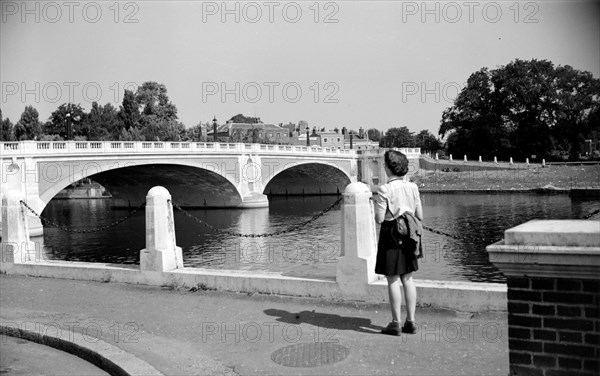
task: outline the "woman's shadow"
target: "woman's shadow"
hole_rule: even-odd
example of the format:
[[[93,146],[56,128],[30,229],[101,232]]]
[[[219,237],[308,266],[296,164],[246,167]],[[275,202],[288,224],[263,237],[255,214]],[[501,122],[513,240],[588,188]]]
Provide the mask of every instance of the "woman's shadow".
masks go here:
[[[267,309],[263,312],[270,316],[277,317],[275,321],[291,324],[300,324],[304,323],[327,329],[344,330],[352,330],[364,333],[379,334],[382,328],[372,324],[370,319],[353,317],[347,317],[334,314],[321,313],[313,311],[303,311],[296,313],[289,312],[284,310],[276,309]]]

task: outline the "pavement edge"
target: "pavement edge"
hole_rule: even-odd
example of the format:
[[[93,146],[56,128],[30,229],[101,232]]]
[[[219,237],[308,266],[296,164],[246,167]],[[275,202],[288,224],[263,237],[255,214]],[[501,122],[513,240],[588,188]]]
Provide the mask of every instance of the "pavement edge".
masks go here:
[[[47,326],[37,327],[38,330],[31,330],[27,329],[17,321],[0,319],[0,336],[5,335],[26,340],[57,349],[72,354],[89,362],[112,375],[125,376],[141,375],[156,376],[163,376],[165,375],[149,364],[139,358],[101,340],[90,342],[78,339],[74,332],[68,330],[68,338],[64,338],[62,331],[60,336],[48,333]]]

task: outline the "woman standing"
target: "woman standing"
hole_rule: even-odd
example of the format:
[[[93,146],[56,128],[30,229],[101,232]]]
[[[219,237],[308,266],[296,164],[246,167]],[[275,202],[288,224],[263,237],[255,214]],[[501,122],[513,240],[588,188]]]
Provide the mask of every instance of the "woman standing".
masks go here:
[[[386,174],[389,178],[386,184],[380,186],[375,202],[375,221],[381,224],[375,270],[376,274],[383,274],[387,277],[389,298],[392,314],[392,320],[387,327],[382,330],[383,334],[398,335],[402,332],[413,334],[417,333],[417,326],[415,320],[415,314],[417,295],[412,276],[413,272],[419,270],[417,258],[421,255],[413,250],[415,245],[405,239],[399,246],[392,236],[392,229],[396,222],[395,219],[402,215],[414,217],[420,221],[423,219],[423,215],[420,197],[417,185],[402,179],[408,171],[408,158],[399,151],[388,150],[384,156]],[[407,312],[407,317],[404,325],[400,327],[401,298],[400,281],[402,282]]]

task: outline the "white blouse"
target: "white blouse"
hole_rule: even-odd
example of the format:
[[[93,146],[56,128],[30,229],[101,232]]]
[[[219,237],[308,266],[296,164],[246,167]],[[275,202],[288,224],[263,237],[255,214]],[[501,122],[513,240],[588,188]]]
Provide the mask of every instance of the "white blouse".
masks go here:
[[[409,211],[415,214],[418,208],[421,208],[421,204],[420,195],[416,184],[396,178],[392,178],[385,184],[378,187],[378,194],[375,200],[374,210],[375,212],[375,219],[377,223],[381,223],[385,220],[391,220],[398,217],[404,212]],[[387,209],[389,204],[389,212]]]

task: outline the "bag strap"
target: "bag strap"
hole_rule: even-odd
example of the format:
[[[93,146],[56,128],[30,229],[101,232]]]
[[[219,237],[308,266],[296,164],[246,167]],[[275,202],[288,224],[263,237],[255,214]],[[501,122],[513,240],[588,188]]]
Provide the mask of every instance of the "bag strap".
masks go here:
[[[392,220],[396,220],[397,218],[396,219],[394,215],[389,208],[389,202],[388,205],[386,207],[387,213],[388,211],[391,215],[392,216]]]

